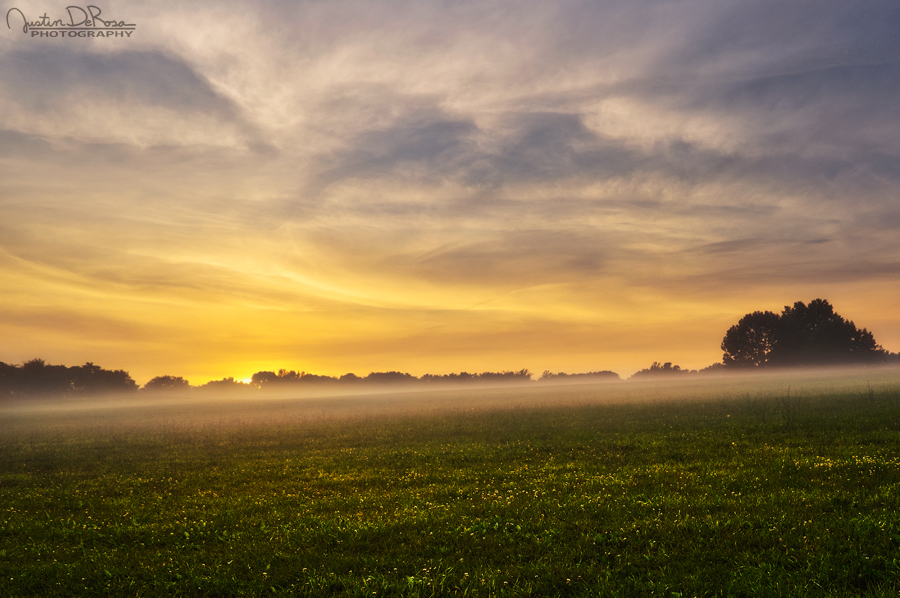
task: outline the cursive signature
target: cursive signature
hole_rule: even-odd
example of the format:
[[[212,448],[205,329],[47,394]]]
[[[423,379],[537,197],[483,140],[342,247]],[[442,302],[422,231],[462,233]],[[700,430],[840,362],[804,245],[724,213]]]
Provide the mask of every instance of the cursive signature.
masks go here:
[[[114,20],[100,19],[101,9],[96,6],[89,5],[85,8],[77,6],[68,6],[66,10],[68,15],[68,22],[61,19],[51,19],[46,12],[35,20],[29,21],[18,7],[9,9],[6,15],[7,26],[11,30],[11,15],[13,22],[21,19],[23,33],[27,33],[31,30],[45,31],[50,30],[93,29],[134,29],[137,25]]]

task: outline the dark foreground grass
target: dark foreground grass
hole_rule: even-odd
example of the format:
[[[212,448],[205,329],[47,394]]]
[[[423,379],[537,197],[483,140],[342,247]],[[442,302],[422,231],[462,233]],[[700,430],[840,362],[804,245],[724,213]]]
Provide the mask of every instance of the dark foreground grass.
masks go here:
[[[638,405],[577,405],[297,423],[168,429],[152,425],[123,432],[115,428],[6,431],[0,450],[0,596],[722,596],[898,596],[900,582],[900,392],[887,390],[793,398],[768,396],[685,402],[655,401]]]

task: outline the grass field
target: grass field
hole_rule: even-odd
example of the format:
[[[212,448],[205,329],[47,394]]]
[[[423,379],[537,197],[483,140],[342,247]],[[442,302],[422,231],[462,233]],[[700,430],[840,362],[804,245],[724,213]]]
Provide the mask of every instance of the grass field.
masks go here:
[[[898,596],[900,589],[900,377],[896,370],[861,376],[661,382],[445,391],[289,400],[173,401],[127,406],[123,403],[18,405],[0,408],[0,596],[795,596]]]

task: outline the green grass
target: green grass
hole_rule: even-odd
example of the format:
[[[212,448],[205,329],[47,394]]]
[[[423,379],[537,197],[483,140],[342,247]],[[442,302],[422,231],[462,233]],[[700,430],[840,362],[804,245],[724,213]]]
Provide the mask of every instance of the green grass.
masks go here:
[[[508,408],[488,400],[487,407],[341,415],[321,420],[296,417],[244,421],[222,406],[224,422],[170,420],[142,425],[106,409],[88,413],[7,415],[0,429],[0,590],[2,596],[790,596],[897,596],[900,582],[900,392],[885,385],[873,390],[818,392],[792,397],[767,391],[674,401],[657,385],[640,404],[602,400],[601,385],[540,390],[569,398],[562,406],[548,399]],[[523,391],[492,391],[496,400]]]

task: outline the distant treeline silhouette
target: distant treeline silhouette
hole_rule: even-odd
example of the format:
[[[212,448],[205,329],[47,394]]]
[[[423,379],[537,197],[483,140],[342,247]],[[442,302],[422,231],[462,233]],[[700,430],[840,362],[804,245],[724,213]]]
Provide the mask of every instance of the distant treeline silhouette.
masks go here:
[[[699,370],[688,370],[669,362],[654,362],[650,367],[635,373],[632,378],[702,374],[771,367],[858,364],[900,363],[900,355],[885,351],[875,340],[871,332],[841,317],[826,300],[816,299],[807,305],[800,301],[784,308],[781,314],[766,311],[747,314],[728,330],[722,342],[723,361]],[[140,390],[151,392],[202,390],[210,391],[283,390],[300,387],[347,386],[367,384],[416,385],[444,383],[504,383],[620,380],[620,376],[611,370],[571,374],[546,371],[535,381],[528,370],[473,373],[464,372],[441,375],[426,374],[420,377],[397,371],[373,372],[364,377],[351,373],[337,377],[281,369],[277,371],[258,371],[248,384],[230,377],[193,387],[185,378],[167,375],[153,378]],[[126,371],[104,369],[89,362],[82,366],[47,365],[42,359],[33,359],[18,366],[0,362],[0,397],[46,394],[72,394],[129,393],[140,389]]]
[[[47,365],[42,359],[33,359],[18,366],[0,362],[0,396],[32,395],[43,394],[74,394],[78,395],[131,392],[137,390],[137,384],[125,370],[106,370],[89,362],[82,366]]]
[[[398,371],[374,372],[363,377],[350,373],[337,377],[281,369],[277,371],[261,371],[253,374],[249,383],[238,381],[231,377],[209,382],[195,388],[215,390],[232,390],[249,389],[272,390],[287,389],[300,386],[326,386],[383,385],[414,385],[472,383],[515,383],[534,382],[531,372],[527,369],[512,371],[473,373],[463,372],[440,375],[428,374],[418,377]],[[545,371],[536,382],[555,380],[574,380],[593,379],[620,380],[619,374],[609,371],[568,374]],[[189,386],[186,380],[169,376],[162,376],[149,381],[144,388],[151,390],[165,390],[184,389]]]
[[[651,378],[657,376],[664,376],[684,374],[695,374],[700,373],[696,370],[683,369],[678,365],[674,365],[670,362],[661,363],[655,362],[648,368],[642,369],[631,376],[631,378]],[[704,373],[716,370],[723,364],[714,364],[699,371]]]
[[[261,371],[253,375],[251,379],[251,385],[260,389],[275,388],[296,384],[361,384],[365,383],[386,384],[434,383],[439,382],[514,382],[531,381],[531,373],[526,369],[515,371],[471,373],[464,372],[457,374],[438,375],[426,374],[418,378],[407,373],[395,371],[381,372],[373,372],[364,377],[351,373],[336,377],[320,375],[281,369],[277,373],[273,371]]]
[[[563,372],[555,373],[545,370],[538,381],[584,380],[619,380],[620,376],[616,373],[608,370],[583,373],[568,374]]]
[[[302,387],[373,385],[424,385],[446,383],[512,383],[533,382],[531,371],[526,369],[511,371],[472,373],[464,372],[441,375],[427,374],[417,377],[399,371],[373,372],[364,377],[351,373],[336,377],[282,369],[275,371],[261,371],[254,374],[248,384],[230,377],[212,381],[195,387],[182,377],[168,375],[154,377],[140,389],[127,372],[105,370],[91,363],[80,366],[47,365],[42,359],[34,359],[17,366],[0,362],[0,397],[9,397],[45,394],[52,395],[71,395],[109,393],[127,393],[140,390],[152,393],[182,391],[213,391],[286,390]],[[546,372],[536,381],[597,379],[620,380],[618,374],[608,371],[571,374]]]

